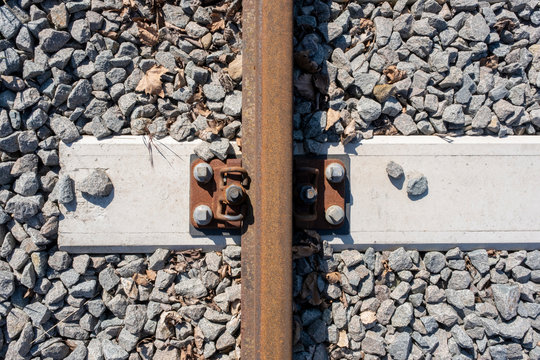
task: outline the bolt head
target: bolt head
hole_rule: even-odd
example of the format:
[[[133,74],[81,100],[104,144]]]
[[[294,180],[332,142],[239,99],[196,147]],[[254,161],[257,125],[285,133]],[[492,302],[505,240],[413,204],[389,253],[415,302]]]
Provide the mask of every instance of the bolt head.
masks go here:
[[[212,211],[210,207],[206,205],[199,205],[194,209],[193,214],[193,219],[196,224],[200,226],[208,225],[212,220],[213,219],[213,215]]]
[[[303,202],[307,204],[312,204],[316,201],[317,197],[317,191],[313,186],[309,185],[304,185],[300,190],[300,197]]]
[[[327,209],[325,213],[325,217],[326,221],[332,225],[338,225],[342,223],[345,219],[345,213],[343,208],[337,205],[332,205]]]
[[[226,190],[226,198],[228,202],[233,203],[238,203],[242,201],[243,197],[243,190],[240,186],[236,185],[230,185]]]
[[[211,166],[207,163],[202,162],[196,165],[193,170],[193,175],[197,182],[202,183],[208,183],[213,177],[213,170]]]
[[[345,170],[344,168],[341,164],[337,163],[332,163],[326,167],[325,172],[325,176],[328,181],[332,183],[340,183],[344,180],[345,176]]]

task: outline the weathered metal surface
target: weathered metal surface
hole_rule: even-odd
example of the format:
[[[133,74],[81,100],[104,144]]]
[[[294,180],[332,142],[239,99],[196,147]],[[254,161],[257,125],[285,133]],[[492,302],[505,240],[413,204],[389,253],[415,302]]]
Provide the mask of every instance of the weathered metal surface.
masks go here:
[[[242,222],[247,211],[247,204],[245,200],[246,196],[244,195],[242,201],[235,203],[227,199],[227,189],[235,190],[239,188],[243,194],[249,185],[249,179],[245,170],[241,167],[242,163],[241,159],[228,159],[224,161],[217,159],[212,160],[208,163],[213,170],[213,174],[211,178],[208,182],[204,183],[197,181],[194,175],[194,170],[197,165],[205,163],[204,161],[196,158],[192,160],[190,176],[190,220],[191,226],[198,230],[213,229],[240,229]],[[201,205],[210,207],[213,215],[212,220],[207,224],[198,224],[193,216],[195,209]]]
[[[335,230],[348,227],[348,223],[347,218],[337,224],[331,224],[325,219],[325,214],[331,206],[336,206],[342,209],[344,214],[346,210],[347,186],[348,186],[347,173],[348,164],[340,160],[329,157],[307,157],[303,156],[294,158],[294,178],[293,182],[294,212],[295,227],[302,229]],[[334,183],[328,180],[326,174],[327,169],[333,164],[339,164],[343,170],[343,179]],[[303,196],[302,192],[306,190],[308,186],[313,187],[317,194],[315,201],[310,201]]]
[[[242,237],[242,358],[251,360],[260,359],[276,359],[283,360],[292,359],[292,158],[292,0],[244,0],[243,5],[243,36],[244,40],[243,59],[243,165],[253,179],[248,193],[253,217],[247,219],[248,226]]]

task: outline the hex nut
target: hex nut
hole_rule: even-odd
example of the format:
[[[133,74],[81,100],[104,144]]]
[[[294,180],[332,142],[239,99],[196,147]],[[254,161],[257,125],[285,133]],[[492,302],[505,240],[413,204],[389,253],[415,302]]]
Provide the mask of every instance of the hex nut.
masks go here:
[[[328,165],[325,170],[325,176],[328,181],[332,183],[340,183],[344,181],[345,175],[345,170],[343,166],[340,164],[335,162]]]
[[[200,226],[208,225],[212,220],[213,218],[213,213],[210,207],[206,205],[199,205],[194,209],[193,214],[193,219],[196,224]]]
[[[213,169],[208,163],[202,162],[198,164],[193,168],[193,175],[197,182],[202,183],[208,183],[213,177]]]
[[[345,219],[345,213],[343,208],[337,205],[332,205],[327,209],[325,213],[325,217],[326,221],[332,225],[338,225],[342,223]]]

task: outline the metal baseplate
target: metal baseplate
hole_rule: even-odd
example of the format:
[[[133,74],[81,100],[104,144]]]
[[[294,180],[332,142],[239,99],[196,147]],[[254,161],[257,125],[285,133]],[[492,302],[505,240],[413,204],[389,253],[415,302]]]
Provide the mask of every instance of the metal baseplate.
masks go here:
[[[350,171],[349,157],[345,155],[329,155],[325,156],[295,156],[293,172],[293,212],[295,228],[316,230],[323,234],[345,234],[349,233],[350,197],[349,175]],[[222,161],[217,159],[206,162],[193,155],[191,159],[190,174],[190,235],[201,236],[219,234],[239,234],[248,210],[248,201],[246,191],[249,187],[250,179],[242,164],[241,158],[233,158]]]
[[[349,183],[350,167],[349,157],[345,155],[302,156],[294,156],[293,191],[294,226],[298,229],[309,229],[316,230],[322,234],[348,234],[350,226],[349,222],[350,216],[350,187]]]
[[[200,159],[196,155],[192,155],[190,170],[190,234],[196,236],[202,236],[218,234],[229,235],[239,234],[244,219],[247,213],[247,198],[246,191],[249,187],[250,180],[242,164],[241,158],[231,158],[224,161],[217,159],[206,162]]]

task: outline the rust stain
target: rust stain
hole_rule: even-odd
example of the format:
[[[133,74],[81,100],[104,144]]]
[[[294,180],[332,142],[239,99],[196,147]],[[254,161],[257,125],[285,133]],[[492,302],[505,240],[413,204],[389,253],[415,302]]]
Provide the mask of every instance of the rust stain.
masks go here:
[[[289,0],[244,0],[243,5],[243,36],[244,40],[243,59],[243,165],[251,176],[251,183],[248,192],[252,215],[244,222],[247,226],[242,238],[242,358],[247,360],[260,359],[273,359],[286,360],[292,358],[292,160],[292,10],[293,2]]]

